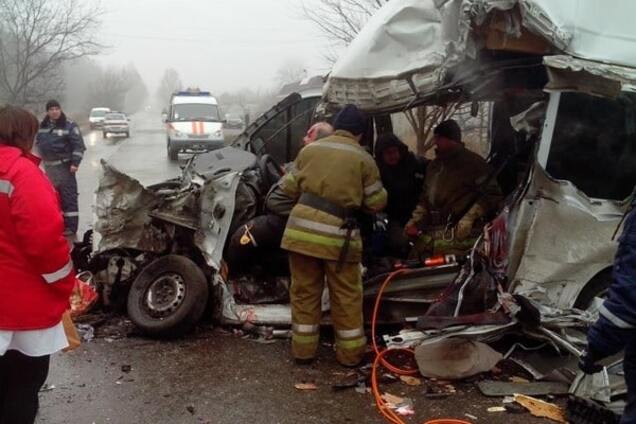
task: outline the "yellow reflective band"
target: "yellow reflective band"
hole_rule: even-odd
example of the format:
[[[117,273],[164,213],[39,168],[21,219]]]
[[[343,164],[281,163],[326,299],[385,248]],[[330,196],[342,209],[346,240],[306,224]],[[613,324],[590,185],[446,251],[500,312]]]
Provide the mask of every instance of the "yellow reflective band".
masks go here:
[[[319,336],[318,334],[314,335],[307,335],[295,334],[296,333],[292,334],[292,340],[294,343],[305,344],[317,344],[319,341]]]
[[[337,330],[336,333],[338,337],[346,339],[350,339],[356,337],[360,337],[364,335],[364,329],[362,328],[356,328],[358,329],[342,330]]]
[[[342,247],[344,244],[344,238],[337,239],[315,234],[305,232],[289,228],[286,228],[285,231],[284,236],[295,240],[307,242],[327,246],[338,247]],[[357,240],[350,240],[350,246],[354,248],[361,248],[362,246],[361,242]]]
[[[303,324],[292,324],[292,329],[294,332],[303,333],[315,333],[319,331],[319,325]]]
[[[340,339],[336,340],[336,345],[340,348],[348,350],[352,350],[357,349],[366,345],[366,337],[361,337],[356,339],[344,340]]]
[[[387,198],[387,193],[383,188],[382,190],[371,196],[366,199],[365,200],[365,204],[371,208],[372,208],[376,205],[381,204],[383,205],[386,202]]]
[[[365,195],[370,196],[383,189],[383,186],[381,181],[377,181],[376,183],[371,184],[371,185],[364,188],[364,191]]]

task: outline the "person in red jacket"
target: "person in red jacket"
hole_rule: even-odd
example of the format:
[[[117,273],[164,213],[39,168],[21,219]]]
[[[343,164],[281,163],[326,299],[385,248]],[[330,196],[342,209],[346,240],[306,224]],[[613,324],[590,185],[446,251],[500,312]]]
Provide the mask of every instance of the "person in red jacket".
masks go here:
[[[63,236],[64,224],[57,193],[38,165],[40,161],[30,153],[38,127],[37,119],[26,110],[11,106],[0,107],[0,423],[33,423],[38,409],[38,393],[48,375],[50,355],[68,346],[67,340],[61,320],[63,314],[69,307],[69,296],[76,280],[67,242]]]

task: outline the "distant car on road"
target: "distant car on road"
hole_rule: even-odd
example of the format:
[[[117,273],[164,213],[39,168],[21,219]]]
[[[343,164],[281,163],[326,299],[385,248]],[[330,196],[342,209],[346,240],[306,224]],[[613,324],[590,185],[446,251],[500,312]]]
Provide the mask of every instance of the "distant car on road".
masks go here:
[[[102,126],[102,130],[103,138],[107,138],[108,134],[115,135],[124,135],[127,139],[130,135],[129,124],[129,120],[127,116],[123,113],[119,112],[110,112],[105,115],[104,120]]]
[[[102,107],[98,107],[91,109],[89,116],[90,130],[92,130],[97,128],[101,128],[103,124],[106,114],[110,112],[110,108]]]
[[[225,128],[230,129],[243,129],[244,125],[243,121],[240,117],[232,115],[226,115],[226,120],[224,126]]]

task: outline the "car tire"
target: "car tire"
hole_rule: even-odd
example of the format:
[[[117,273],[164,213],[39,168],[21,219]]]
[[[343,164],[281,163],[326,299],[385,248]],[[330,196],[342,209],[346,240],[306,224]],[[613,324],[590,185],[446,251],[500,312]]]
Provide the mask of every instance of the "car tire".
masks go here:
[[[175,337],[188,332],[201,319],[207,303],[209,290],[207,280],[201,269],[192,261],[186,257],[178,255],[167,255],[154,260],[140,271],[133,282],[129,291],[127,305],[128,315],[131,320],[144,334],[154,337]]]
[[[168,157],[171,161],[177,161],[178,159],[178,149],[173,149],[168,141],[167,149]]]
[[[612,282],[612,268],[607,268],[596,275],[588,282],[578,296],[573,307],[584,310],[590,307],[595,297],[599,297],[603,298],[606,297],[608,289]]]

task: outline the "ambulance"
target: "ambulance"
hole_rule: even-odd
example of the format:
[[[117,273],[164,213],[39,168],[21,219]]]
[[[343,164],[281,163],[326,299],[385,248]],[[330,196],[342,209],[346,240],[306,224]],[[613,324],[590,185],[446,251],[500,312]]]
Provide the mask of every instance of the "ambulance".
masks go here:
[[[177,160],[179,152],[206,152],[224,147],[223,121],[221,117],[217,101],[210,92],[202,91],[196,88],[190,88],[184,91],[175,92],[171,97],[168,113],[165,121],[167,133],[167,154],[170,160]]]

